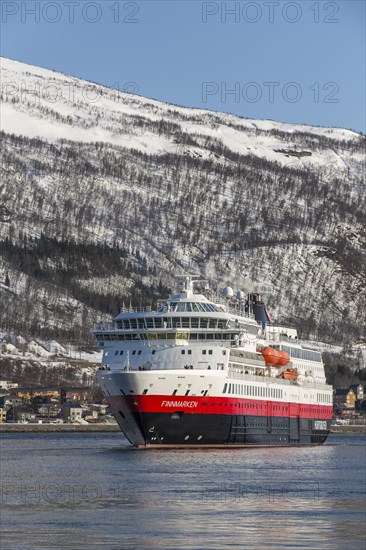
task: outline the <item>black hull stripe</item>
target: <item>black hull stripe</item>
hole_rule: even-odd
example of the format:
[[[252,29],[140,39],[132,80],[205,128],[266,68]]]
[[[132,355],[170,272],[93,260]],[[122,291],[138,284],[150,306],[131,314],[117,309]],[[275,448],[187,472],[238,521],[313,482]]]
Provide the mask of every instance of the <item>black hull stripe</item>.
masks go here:
[[[324,443],[329,433],[330,427],[330,420],[307,418],[294,418],[232,415],[184,414],[180,415],[168,413],[133,413],[125,411],[115,411],[115,416],[122,430],[131,443],[137,447],[148,446],[152,448],[163,447],[220,447],[276,446],[311,445]]]

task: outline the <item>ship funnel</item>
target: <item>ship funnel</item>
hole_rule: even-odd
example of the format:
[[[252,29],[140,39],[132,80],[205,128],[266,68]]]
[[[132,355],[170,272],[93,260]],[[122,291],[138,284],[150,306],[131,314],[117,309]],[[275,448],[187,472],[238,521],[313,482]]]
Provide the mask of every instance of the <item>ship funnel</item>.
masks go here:
[[[265,304],[261,299],[260,294],[256,293],[252,293],[248,295],[248,303],[250,310],[252,310],[257,323],[261,324],[263,329],[265,329],[266,325],[273,323],[273,320]]]

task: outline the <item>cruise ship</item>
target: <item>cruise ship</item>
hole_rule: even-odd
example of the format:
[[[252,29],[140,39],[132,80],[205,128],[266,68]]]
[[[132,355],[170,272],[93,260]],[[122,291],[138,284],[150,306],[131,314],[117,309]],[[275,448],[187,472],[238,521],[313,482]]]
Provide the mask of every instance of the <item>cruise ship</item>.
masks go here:
[[[193,278],[186,276],[180,292],[159,303],[156,310],[124,308],[109,325],[100,324],[93,330],[97,343],[103,352],[102,361],[97,377],[102,390],[122,431],[132,445],[139,448],[273,446],[311,445],[324,443],[329,433],[333,407],[332,387],[326,384],[323,361],[319,352],[301,345],[295,329],[275,326],[268,311],[259,294],[248,294],[226,287],[220,297],[208,290],[196,295]]]

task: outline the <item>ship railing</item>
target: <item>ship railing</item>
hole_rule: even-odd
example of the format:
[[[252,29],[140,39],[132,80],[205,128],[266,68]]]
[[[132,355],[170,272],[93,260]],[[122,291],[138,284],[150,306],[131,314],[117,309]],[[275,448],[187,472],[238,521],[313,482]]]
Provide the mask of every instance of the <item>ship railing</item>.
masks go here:
[[[150,306],[144,306],[146,307],[141,306],[139,307],[123,307],[120,309],[120,313],[151,313],[152,311],[152,307]]]
[[[227,312],[233,315],[238,316],[244,318],[250,319],[254,319],[255,317],[253,313],[245,312],[237,308],[231,306],[227,306]]]
[[[214,300],[214,303],[218,305],[223,306],[224,311],[233,315],[241,317],[250,319],[254,319],[255,317],[253,313],[251,312],[246,312],[240,304],[236,305],[230,304],[224,299],[220,297],[220,298]]]
[[[269,375],[249,374],[250,373],[245,374],[245,371],[240,368],[229,368],[228,373],[228,378],[238,380],[253,381],[257,382],[264,381],[267,383],[273,383],[283,385],[283,384],[290,385],[298,385],[305,388],[316,388],[320,390],[324,389],[329,389],[329,385],[319,382],[312,380],[313,381],[301,380],[287,380],[283,378],[268,376]]]
[[[245,374],[245,372],[237,371],[231,371],[229,370],[228,374],[228,378],[235,380],[240,380],[256,382],[262,382],[278,384],[282,385],[285,384],[289,385],[294,381],[290,380],[286,380],[282,378],[278,378],[264,375],[252,374]]]
[[[117,330],[113,323],[100,322],[93,328],[92,332],[101,331],[117,331]]]
[[[269,334],[267,333],[264,339],[269,342],[275,344],[287,343],[289,344],[301,346],[302,349],[307,350],[313,351],[317,351],[321,354],[321,349],[315,344],[312,346],[310,346],[308,341],[302,340],[298,337],[294,338],[285,334],[272,334],[274,333]]]
[[[296,338],[291,337],[284,333],[276,333],[266,332],[265,338],[269,341],[274,342],[285,342],[299,344],[302,342],[296,337]]]
[[[201,334],[203,333],[226,334],[230,333],[239,334],[241,328],[230,324],[228,327],[221,328],[215,327],[199,327],[187,326],[182,323],[178,323],[174,326],[159,327],[143,326],[145,327],[126,328],[118,326],[113,323],[104,323],[100,322],[94,327],[93,332],[110,332],[131,334],[132,333],[141,333],[149,335],[164,333],[196,333]]]
[[[304,340],[298,337],[292,337],[285,333],[271,332],[270,327],[266,327],[265,339],[269,341],[278,343],[281,342],[285,342],[301,345],[302,348],[317,351],[319,351],[319,346],[315,343],[311,345],[308,340]],[[294,329],[296,327],[286,327],[290,329]],[[325,346],[329,344],[321,344]],[[328,345],[331,347],[331,344]]]

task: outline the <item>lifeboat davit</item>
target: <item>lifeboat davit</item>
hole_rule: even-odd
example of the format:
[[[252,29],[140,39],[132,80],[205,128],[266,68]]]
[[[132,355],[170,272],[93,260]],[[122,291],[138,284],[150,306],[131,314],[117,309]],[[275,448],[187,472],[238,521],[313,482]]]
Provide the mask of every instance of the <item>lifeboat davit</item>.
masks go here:
[[[279,355],[280,355],[278,362],[278,365],[285,366],[290,362],[290,356],[287,352],[283,351],[279,351]]]
[[[276,366],[278,363],[280,358],[280,354],[279,350],[272,348],[268,347],[264,349],[261,352],[264,358],[266,364],[270,366]]]

